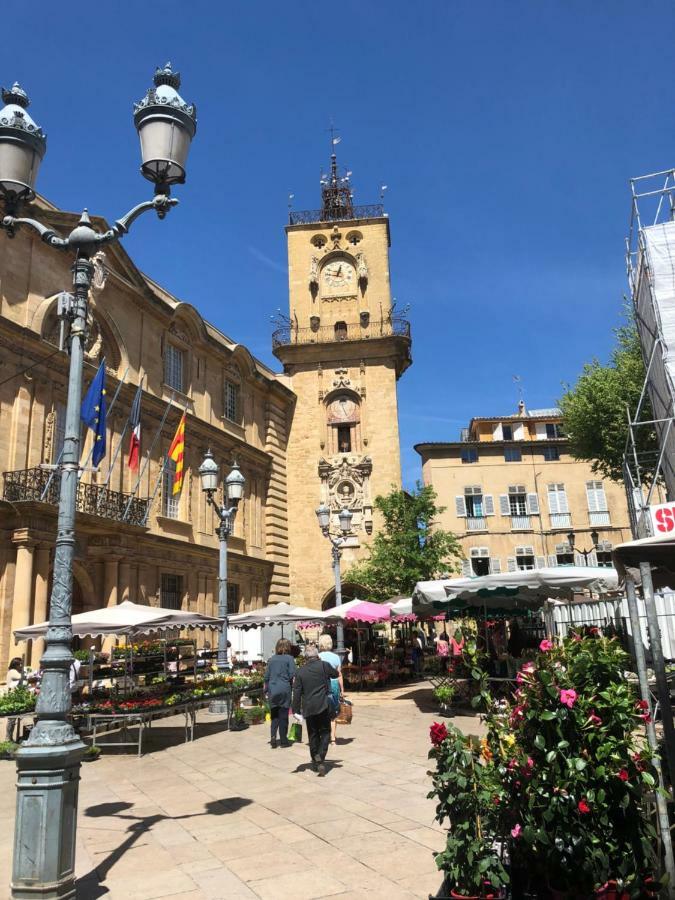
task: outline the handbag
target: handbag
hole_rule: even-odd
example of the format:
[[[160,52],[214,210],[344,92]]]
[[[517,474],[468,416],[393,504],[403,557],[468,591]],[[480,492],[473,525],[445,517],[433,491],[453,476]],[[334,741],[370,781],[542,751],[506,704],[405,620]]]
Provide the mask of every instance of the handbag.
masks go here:
[[[293,722],[290,726],[288,732],[288,740],[292,742],[302,742],[302,725],[297,722]]]
[[[352,702],[344,697],[342,697],[340,701],[339,711],[336,720],[337,723],[343,725],[349,725],[352,723],[353,711],[353,707]]]

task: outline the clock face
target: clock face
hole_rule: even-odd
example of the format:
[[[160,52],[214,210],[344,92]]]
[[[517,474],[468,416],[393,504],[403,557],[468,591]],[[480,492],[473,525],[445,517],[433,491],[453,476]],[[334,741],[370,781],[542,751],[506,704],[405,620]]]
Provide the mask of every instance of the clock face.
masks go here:
[[[322,269],[322,294],[330,296],[338,296],[352,293],[355,289],[356,280],[355,275],[355,270],[351,263],[345,260],[340,259],[329,263]]]

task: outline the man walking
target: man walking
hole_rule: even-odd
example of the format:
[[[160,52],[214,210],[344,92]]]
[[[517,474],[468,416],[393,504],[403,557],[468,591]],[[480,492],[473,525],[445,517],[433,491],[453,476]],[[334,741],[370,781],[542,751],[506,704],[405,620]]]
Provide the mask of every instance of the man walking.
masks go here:
[[[294,715],[299,716],[302,712],[306,722],[313,769],[322,777],[326,775],[325,759],[330,741],[331,731],[331,719],[329,707],[330,678],[338,678],[339,673],[332,665],[320,659],[316,645],[312,644],[305,648],[305,664],[298,669],[293,688],[292,707]]]

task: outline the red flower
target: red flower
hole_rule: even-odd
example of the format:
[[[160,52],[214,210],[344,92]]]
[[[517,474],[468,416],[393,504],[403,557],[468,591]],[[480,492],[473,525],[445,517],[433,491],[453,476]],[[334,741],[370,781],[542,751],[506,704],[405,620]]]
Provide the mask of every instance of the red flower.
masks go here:
[[[636,701],[636,708],[645,711],[649,709],[649,702],[643,699],[641,700]]]
[[[618,778],[624,782],[627,782],[629,779],[629,775],[626,769],[621,769],[618,774]]]
[[[578,803],[578,810],[580,814],[587,814],[591,812],[591,808],[583,797]]]
[[[588,721],[593,725],[598,726],[602,724],[602,720],[593,710],[589,714]]]
[[[431,743],[435,746],[440,746],[448,736],[448,732],[445,724],[434,722],[430,728],[430,737]]]

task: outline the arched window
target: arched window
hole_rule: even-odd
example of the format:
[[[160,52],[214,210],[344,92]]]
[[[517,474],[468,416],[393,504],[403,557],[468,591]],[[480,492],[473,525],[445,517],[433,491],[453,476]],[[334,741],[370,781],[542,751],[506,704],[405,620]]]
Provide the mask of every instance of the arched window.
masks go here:
[[[340,321],[335,323],[334,328],[335,340],[342,341],[346,340],[348,335],[346,322]]]
[[[360,422],[360,403],[357,395],[346,391],[342,391],[330,397],[327,407],[328,440],[327,447],[329,455],[359,452],[361,443]]]

